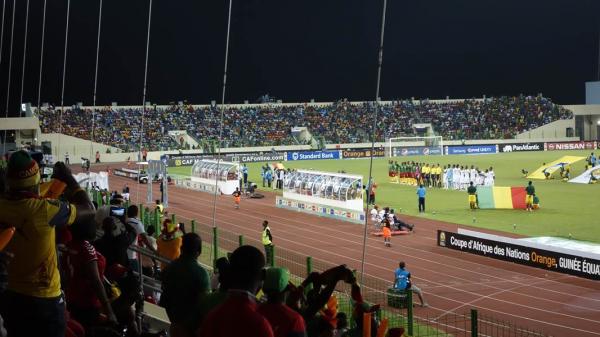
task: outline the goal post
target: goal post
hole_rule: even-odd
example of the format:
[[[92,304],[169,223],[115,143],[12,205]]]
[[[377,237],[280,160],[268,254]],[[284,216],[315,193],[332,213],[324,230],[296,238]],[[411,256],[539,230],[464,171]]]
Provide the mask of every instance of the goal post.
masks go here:
[[[397,137],[389,138],[387,143],[388,157],[412,156],[415,155],[443,155],[443,140],[442,136],[428,136],[424,137]]]

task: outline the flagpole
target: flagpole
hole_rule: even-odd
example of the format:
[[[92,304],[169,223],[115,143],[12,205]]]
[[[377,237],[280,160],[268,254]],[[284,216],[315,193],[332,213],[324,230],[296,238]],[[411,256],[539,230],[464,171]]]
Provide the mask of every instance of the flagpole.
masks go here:
[[[374,184],[374,179],[372,179],[373,162],[373,158],[376,136],[379,105],[379,100],[381,76],[382,64],[383,56],[384,34],[386,18],[387,0],[384,0],[383,5],[383,11],[381,25],[380,46],[379,44],[378,62],[377,79],[375,101],[375,111],[373,117],[371,136],[371,153],[369,165],[369,174],[367,180],[367,204],[365,216],[363,239],[363,243],[360,278],[360,284],[363,284],[364,280],[364,274],[367,243],[367,233],[369,216],[370,196],[370,189],[372,189]]]
[[[228,62],[229,46],[230,34],[231,20],[232,4],[232,0],[229,0],[229,5],[227,25],[226,44],[224,67],[223,79],[222,94],[221,107],[220,122],[218,143],[217,152],[217,166],[215,180],[215,186],[213,202],[213,209],[212,213],[213,227],[217,227],[216,220],[216,207],[218,188],[219,171],[220,167],[221,153],[221,147],[223,128],[224,119],[225,101],[226,94],[227,76]]]

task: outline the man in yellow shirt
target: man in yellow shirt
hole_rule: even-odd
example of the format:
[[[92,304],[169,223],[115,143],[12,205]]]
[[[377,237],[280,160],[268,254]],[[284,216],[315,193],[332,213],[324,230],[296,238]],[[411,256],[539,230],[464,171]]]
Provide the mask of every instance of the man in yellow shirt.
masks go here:
[[[53,177],[65,183],[66,187],[64,194],[69,202],[52,199],[45,199],[39,195],[40,181],[39,166],[26,151],[16,151],[9,158],[6,173],[1,172],[0,176],[6,180],[7,192],[0,196],[0,227],[14,226],[17,231],[5,249],[14,256],[8,268],[8,282],[7,291],[0,296],[0,315],[5,319],[5,326],[10,336],[65,336],[65,305],[60,285],[55,238],[56,229],[76,223],[82,226],[89,226],[92,231],[96,228],[93,221],[94,209],[86,192],[81,189],[67,167],[62,163],[56,163]]]
[[[430,183],[431,181],[431,169],[429,166],[429,164],[426,164],[422,169],[423,181],[424,179],[423,183],[428,187],[432,186],[431,185]]]
[[[433,167],[432,168],[432,183],[433,187],[441,187],[440,184],[441,169],[438,163],[437,166]]]
[[[182,240],[183,233],[181,231],[178,224],[171,221],[171,219],[165,219],[163,222],[163,228],[162,232],[157,241],[157,247],[158,255],[171,261],[175,260],[180,257],[181,252]],[[165,270],[167,264],[161,262],[161,270]]]
[[[273,238],[270,229],[268,225],[268,221],[264,220],[262,226],[263,224],[263,229],[261,235],[261,240],[265,250],[266,260],[267,265],[271,265],[272,264],[273,254]]]

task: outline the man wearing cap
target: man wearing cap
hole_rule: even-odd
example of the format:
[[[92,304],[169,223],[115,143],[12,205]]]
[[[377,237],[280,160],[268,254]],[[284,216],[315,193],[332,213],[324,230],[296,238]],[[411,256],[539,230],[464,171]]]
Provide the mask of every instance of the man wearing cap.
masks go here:
[[[262,226],[263,224],[263,228],[261,236],[261,240],[265,250],[266,257],[266,261],[267,265],[270,265],[273,257],[273,245],[272,240],[273,240],[270,229],[268,225],[268,221],[264,220]]]
[[[5,178],[8,191],[0,197],[0,227],[13,226],[18,230],[5,250],[14,256],[9,266],[7,291],[0,296],[0,313],[5,320],[6,328],[10,336],[65,336],[65,304],[60,285],[60,278],[57,263],[55,230],[76,222],[82,225],[94,226],[94,209],[85,191],[81,189],[68,168],[61,161],[55,165],[53,178],[66,183],[64,194],[68,202],[42,198],[40,194],[40,173],[38,165],[26,151],[17,151],[10,155]]]
[[[289,271],[284,268],[273,267],[266,270],[265,275],[265,279],[262,290],[267,296],[267,302],[260,305],[257,311],[261,314],[269,321],[274,332],[275,337],[302,337],[306,336],[306,329],[303,317],[297,312],[288,307],[285,303],[289,280]]]

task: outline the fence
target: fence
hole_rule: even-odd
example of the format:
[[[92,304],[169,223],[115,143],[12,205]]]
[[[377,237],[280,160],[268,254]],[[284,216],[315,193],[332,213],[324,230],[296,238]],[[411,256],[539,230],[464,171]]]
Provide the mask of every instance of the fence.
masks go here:
[[[365,274],[362,279],[361,290],[364,300],[371,304],[381,304],[381,310],[377,313],[379,321],[388,320],[388,328],[404,327],[407,336],[418,337],[442,337],[451,336],[458,337],[479,336],[522,337],[546,337],[544,333],[531,330],[490,316],[482,315],[474,309],[466,313],[447,313],[439,317],[418,317],[413,315],[412,294],[409,290],[406,294],[389,294],[391,283]],[[199,234],[203,242],[203,247],[199,262],[211,271],[217,258],[224,257],[241,245],[251,245],[263,250],[263,245],[258,239],[245,237],[226,230],[219,229],[208,224],[170,214],[169,217],[173,222],[182,224],[187,231]],[[292,282],[301,283],[307,275],[313,271],[321,272],[337,266],[328,262],[278,247],[273,247],[273,266],[286,267],[290,271]],[[350,295],[350,286],[340,281],[336,288],[335,295],[338,299],[338,310],[352,317],[353,307],[353,302]],[[157,236],[160,232],[162,215],[140,203],[140,216],[146,228],[153,226]],[[100,206],[108,203],[108,197],[100,192],[92,191],[91,196]]]

